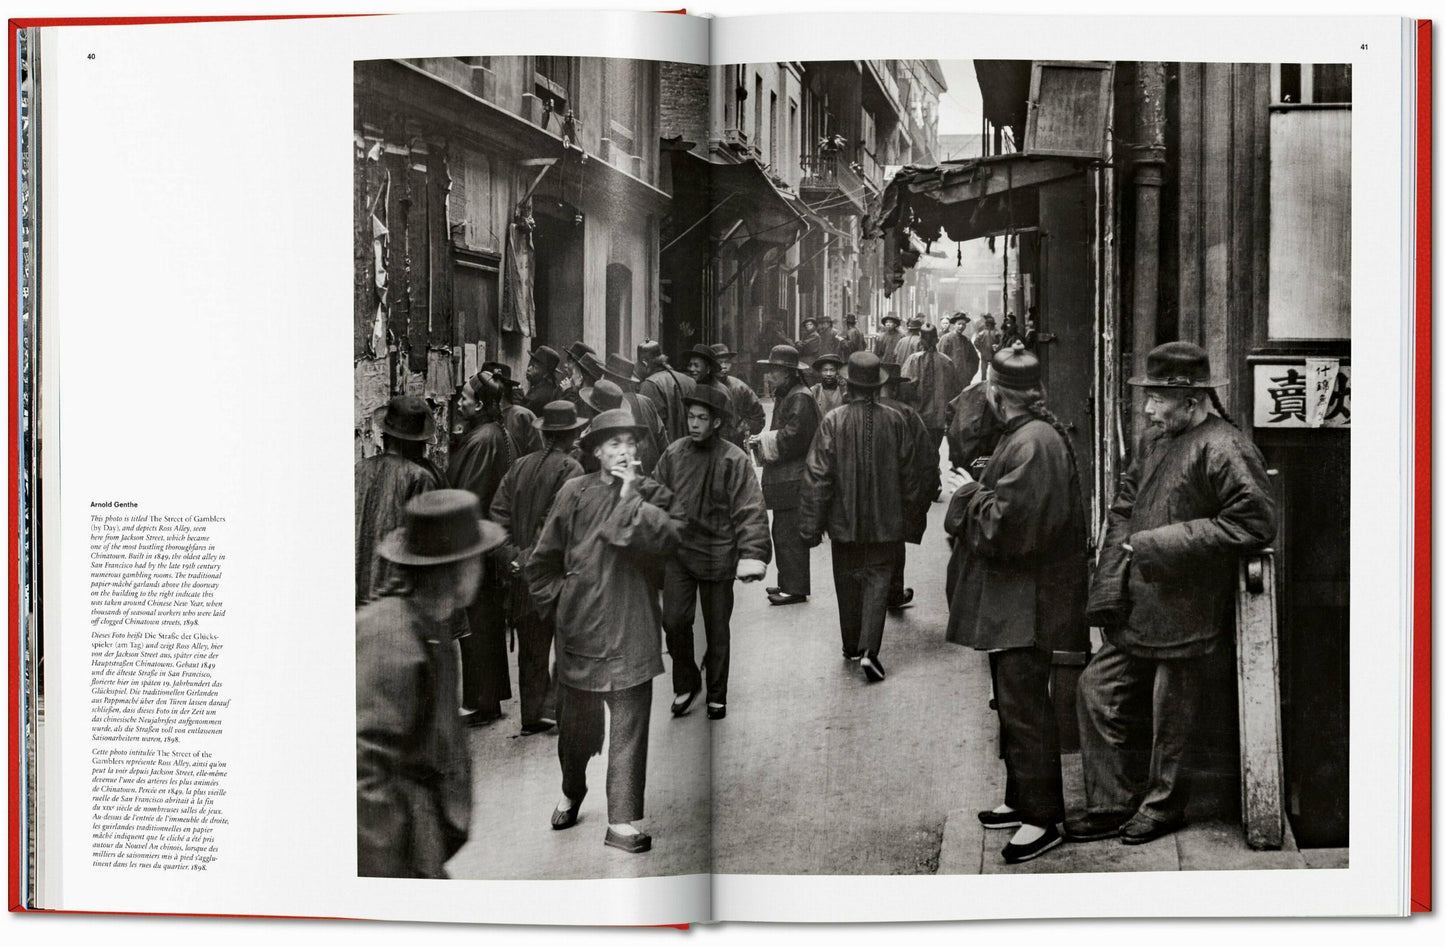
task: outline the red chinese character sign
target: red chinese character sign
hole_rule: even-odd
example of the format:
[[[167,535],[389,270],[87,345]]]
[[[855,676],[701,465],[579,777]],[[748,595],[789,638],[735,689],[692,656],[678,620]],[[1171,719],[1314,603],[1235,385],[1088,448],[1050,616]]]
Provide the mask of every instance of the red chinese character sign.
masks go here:
[[[1351,410],[1351,367],[1334,358],[1309,358],[1281,364],[1257,364],[1253,365],[1254,395],[1254,425],[1255,429],[1288,428],[1350,427]]]

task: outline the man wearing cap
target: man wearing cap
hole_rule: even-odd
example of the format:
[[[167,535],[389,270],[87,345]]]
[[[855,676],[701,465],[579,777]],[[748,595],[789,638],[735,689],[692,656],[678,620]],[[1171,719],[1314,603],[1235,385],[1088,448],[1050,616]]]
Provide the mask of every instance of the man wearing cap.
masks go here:
[[[901,366],[907,366],[909,357],[922,348],[921,332],[925,324],[923,318],[915,317],[909,320],[907,324],[907,334],[898,340],[893,352],[893,357],[889,361],[895,362]]]
[[[583,388],[579,395],[590,410],[590,416],[609,410],[624,408],[632,414],[640,430],[637,440],[637,454],[641,473],[650,477],[658,460],[667,445],[665,430],[650,400],[633,392],[628,392],[608,378],[602,378],[591,387]],[[595,459],[583,452],[582,460],[584,469],[593,473]]]
[[[543,523],[562,484],[583,473],[582,467],[568,453],[579,430],[587,425],[586,419],[579,419],[571,403],[561,399],[547,405],[535,426],[547,443],[544,449],[515,460],[500,483],[489,509],[491,519],[508,533],[501,551],[511,583],[512,608],[517,629],[517,655],[522,734],[528,735],[545,731],[556,724],[556,694],[549,667],[554,633],[553,621],[541,615],[531,598],[521,570],[530,556]]]
[[[842,373],[848,390],[846,403],[823,418],[806,459],[802,480],[798,530],[808,548],[820,544],[825,530],[830,538],[843,653],[850,660],[858,660],[868,682],[883,681],[885,672],[879,655],[897,544],[906,539],[906,512],[920,495],[915,438],[903,414],[878,402],[878,391],[888,379],[876,355],[855,352]]]
[[[427,402],[418,397],[403,395],[394,398],[373,413],[373,429],[382,432],[383,453],[359,460],[355,468],[355,604],[359,606],[369,602],[389,578],[390,565],[376,553],[378,544],[400,524],[403,507],[415,495],[444,486],[444,478],[425,456],[426,447],[435,442],[435,421]]]
[[[1111,506],[1100,557],[1088,598],[1088,622],[1104,629],[1105,642],[1080,676],[1078,705],[1087,809],[1084,817],[1065,825],[1070,836],[1082,841],[1118,835],[1125,844],[1145,843],[1182,827],[1188,790],[1181,768],[1198,719],[1206,658],[1233,634],[1237,558],[1267,545],[1275,536],[1277,511],[1262,456],[1252,441],[1229,420],[1214,390],[1228,382],[1211,374],[1207,353],[1192,342],[1169,342],[1148,353],[1145,374],[1128,381],[1143,390],[1149,428]]]
[[[663,626],[673,665],[674,715],[684,715],[703,685],[694,657],[694,620],[700,600],[707,643],[703,661],[708,719],[722,719],[726,713],[734,579],[749,582],[764,578],[772,549],[762,491],[747,454],[720,435],[728,424],[730,409],[728,396],[712,386],[698,385],[685,397],[689,435],[668,446],[657,466],[655,479],[673,493],[688,518],[676,556],[667,562],[663,588]]]
[[[766,370],[766,381],[774,392],[775,404],[768,431],[750,440],[763,467],[761,480],[766,506],[772,513],[772,537],[777,563],[778,585],[767,590],[771,605],[782,606],[805,602],[811,593],[809,549],[803,542],[798,519],[799,493],[804,461],[821,419],[818,403],[802,379],[799,353],[792,345],[773,346],[768,359],[758,361]]]
[[[503,604],[508,578],[498,562],[486,561],[479,596],[467,609],[468,634],[461,639],[462,667],[462,703],[469,725],[482,725],[502,717],[500,702],[511,697],[506,639],[507,616]],[[484,511],[489,509],[500,482],[519,452],[505,428],[502,415],[503,387],[489,372],[479,372],[464,385],[456,407],[467,428],[452,452],[447,473],[449,486],[475,493]]]
[[[639,375],[644,379],[639,387],[639,393],[649,398],[656,407],[666,430],[668,443],[686,435],[685,410],[681,397],[692,385],[691,379],[671,367],[658,342],[651,340],[646,340],[637,347]]]
[[[821,353],[821,339],[817,329],[817,321],[811,317],[803,318],[802,325],[801,338],[793,344],[799,353],[800,361],[803,365],[810,365]]]
[[[890,579],[886,606],[891,610],[903,609],[913,601],[914,590],[906,585],[906,544],[920,545],[927,526],[927,518],[932,499],[939,492],[940,472],[935,449],[931,449],[931,439],[928,431],[917,411],[912,405],[901,399],[899,389],[908,383],[899,373],[899,365],[884,362],[881,367],[887,380],[880,390],[879,402],[903,414],[907,421],[916,446],[915,451],[919,484],[919,495],[905,511],[905,538],[896,544],[893,568]]]
[[[966,312],[955,312],[949,321],[949,330],[940,337],[938,347],[939,351],[950,358],[954,364],[961,382],[965,387],[971,383],[978,371],[979,361],[978,353],[967,333],[969,318]]]
[[[523,572],[539,612],[555,619],[559,710],[559,751],[563,797],[550,818],[554,830],[575,826],[587,789],[587,760],[602,751],[605,706],[609,715],[607,781],[608,828],[604,844],[630,853],[649,851],[652,838],[632,824],[643,817],[652,681],[661,671],[659,589],[664,561],[675,552],[687,517],[669,490],[638,472],[635,461],[637,428],[629,411],[614,409],[597,414],[582,439],[582,448],[598,459],[599,472],[569,480],[561,487]]]
[[[483,520],[474,494],[441,488],[413,498],[404,509],[402,526],[383,541],[377,552],[395,567],[397,582],[356,613],[357,813],[357,874],[369,877],[446,878],[444,866],[468,838],[471,810],[470,759],[454,708],[456,665],[447,626],[449,619],[474,599],[480,580],[482,555],[502,542],[501,530]]]
[[[902,364],[902,375],[917,385],[918,411],[932,439],[933,454],[938,454],[948,423],[948,406],[964,387],[954,362],[938,350],[938,333],[935,327],[927,324],[920,332],[921,348]]]
[[[712,347],[717,361],[716,378],[726,386],[728,392],[730,416],[721,435],[746,453],[748,439],[762,432],[767,422],[766,412],[752,387],[732,374],[733,359],[738,355],[726,343],[714,343]]]
[[[870,351],[883,362],[896,362],[896,347],[902,337],[899,331],[901,321],[895,313],[891,312],[881,318],[880,322],[883,328],[874,339]]]
[[[955,541],[946,579],[950,605],[946,640],[989,653],[1006,769],[1004,804],[977,814],[985,829],[1016,828],[1001,854],[1008,864],[1033,859],[1063,841],[1056,825],[1064,818],[1063,786],[1057,721],[1049,686],[1054,651],[1087,652],[1089,632],[1083,616],[1088,538],[1076,459],[1065,432],[1045,406],[1039,360],[1020,345],[997,352],[986,388],[988,408],[1002,426],[1003,436],[977,481],[966,477],[953,494],[944,527]]]
[[[501,362],[483,362],[482,370],[491,373],[494,379],[500,382],[506,390],[502,406],[503,424],[521,456],[542,448],[543,442],[536,428],[536,415],[524,405],[525,399],[520,396],[521,383],[512,380],[510,367]]]
[[[839,371],[845,363],[843,358],[833,353],[825,353],[813,362],[812,367],[820,380],[810,389],[818,405],[820,414],[825,416],[828,412],[842,405],[844,400],[844,389],[839,380]]]
[[[544,345],[532,351],[525,373],[528,386],[525,406],[536,416],[544,410],[546,404],[561,397],[562,393],[555,374],[562,358],[554,349]]]
[[[854,352],[863,351],[866,347],[866,341],[862,333],[857,327],[857,315],[849,313],[845,318],[846,329],[841,338],[841,349],[839,354],[845,359]]]

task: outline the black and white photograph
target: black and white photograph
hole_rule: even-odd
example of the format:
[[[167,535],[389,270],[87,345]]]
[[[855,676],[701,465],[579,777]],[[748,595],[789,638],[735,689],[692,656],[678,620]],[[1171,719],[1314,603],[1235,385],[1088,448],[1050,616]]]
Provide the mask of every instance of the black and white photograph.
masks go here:
[[[705,65],[620,58],[469,55],[355,62],[353,135],[357,875],[388,877],[545,880],[684,875],[927,875],[1343,868],[1349,865],[1352,67],[1347,63],[876,59]]]

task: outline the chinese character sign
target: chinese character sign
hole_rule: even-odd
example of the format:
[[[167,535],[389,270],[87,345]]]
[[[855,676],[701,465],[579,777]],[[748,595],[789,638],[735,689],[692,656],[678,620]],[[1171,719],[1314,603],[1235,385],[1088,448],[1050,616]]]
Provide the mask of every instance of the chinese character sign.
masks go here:
[[[1333,358],[1309,358],[1294,364],[1254,364],[1254,424],[1256,428],[1294,428],[1349,427],[1351,410],[1351,367]]]

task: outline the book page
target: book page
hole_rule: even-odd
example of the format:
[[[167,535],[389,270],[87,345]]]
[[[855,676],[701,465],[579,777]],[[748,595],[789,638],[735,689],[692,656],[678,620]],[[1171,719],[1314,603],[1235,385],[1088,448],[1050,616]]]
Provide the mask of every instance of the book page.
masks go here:
[[[819,223],[795,248],[778,253],[778,284],[797,304],[778,314],[808,362],[856,327],[864,347],[905,380],[895,398],[924,421],[927,486],[909,485],[907,463],[860,449],[880,436],[850,404],[827,413],[807,464],[799,521],[814,593],[785,620],[758,614],[795,657],[784,667],[752,663],[765,705],[713,740],[715,908],[720,919],[824,921],[1161,914],[1206,915],[1392,913],[1404,909],[1400,870],[1407,812],[1365,801],[1402,799],[1408,675],[1409,442],[1401,405],[1413,338],[1403,160],[1402,56],[1414,36],[1397,19],[1255,21],[1197,18],[1030,18],[830,15],[826,32],[805,16],[730,17],[713,24],[712,63],[729,95],[714,111],[713,140],[778,172]],[[771,332],[745,305],[718,331]],[[1208,454],[1213,487],[1178,466],[1191,450]],[[881,477],[903,500],[852,491]],[[1235,530],[1229,551],[1204,537],[1226,521]],[[1354,461],[1380,459],[1380,477],[1352,478]],[[899,540],[892,570],[869,543]],[[772,788],[766,807],[749,806],[760,780]],[[1112,580],[1123,603],[1104,610]]]
[[[531,347],[586,342],[602,353],[627,353],[658,332],[660,226],[669,198],[659,139],[705,123],[706,86],[681,113],[658,113],[661,76],[704,70],[706,22],[675,15],[515,13],[46,30],[43,37],[46,582],[47,883],[43,907],[75,910],[332,916],[512,923],[657,924],[709,917],[708,722],[702,709],[673,725],[663,663],[653,577],[639,575],[629,603],[643,623],[626,629],[627,667],[598,658],[579,670],[551,640],[483,514],[528,435],[558,438],[546,403],[496,437],[501,449],[462,472],[448,457],[478,427],[456,410],[463,385],[494,361],[524,376]],[[404,504],[440,487],[460,488],[465,536],[428,543]],[[639,482],[636,516],[655,524],[652,538],[610,536],[629,555],[659,555],[676,546],[678,529],[656,487]],[[552,817],[567,791],[581,807],[567,832]],[[536,478],[516,477],[518,517]]]

